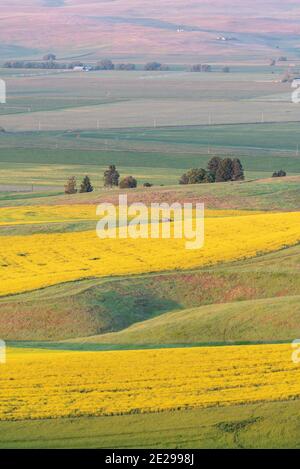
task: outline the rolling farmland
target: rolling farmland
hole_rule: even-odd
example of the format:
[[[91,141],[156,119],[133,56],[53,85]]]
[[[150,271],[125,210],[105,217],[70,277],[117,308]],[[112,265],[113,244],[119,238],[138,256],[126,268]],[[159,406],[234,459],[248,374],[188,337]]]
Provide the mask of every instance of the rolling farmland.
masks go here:
[[[69,281],[87,278],[137,274],[173,270],[184,270],[247,258],[264,253],[299,244],[300,222],[299,212],[280,214],[264,214],[247,216],[207,218],[205,222],[206,240],[203,249],[186,248],[187,242],[196,243],[200,235],[199,228],[193,230],[193,238],[174,239],[151,238],[153,225],[145,226],[146,235],[143,239],[117,238],[98,239],[96,231],[76,233],[4,237],[1,244],[0,257],[2,272],[0,295],[19,293]],[[171,233],[181,228],[181,222],[174,221],[171,225]],[[161,225],[157,230],[161,238]],[[140,233],[141,228],[136,228],[135,233]]]
[[[2,0],[1,7],[0,78],[6,81],[7,103],[0,106],[0,339],[6,341],[7,362],[0,364],[0,448],[299,448],[299,366],[290,344],[300,336],[300,170],[299,105],[292,102],[292,79],[300,75],[299,32],[300,13],[296,1],[259,0],[238,2],[220,0],[182,3],[178,0],[155,3],[119,0],[112,2],[72,0]],[[146,239],[153,228],[178,227],[179,222],[161,216],[155,226],[148,219],[151,203],[205,203],[205,246],[189,251],[185,239]],[[146,205],[140,228],[145,238],[99,239],[96,234],[97,206],[102,203],[119,204],[119,194],[127,194],[129,203]],[[208,162],[214,157],[240,159],[246,177],[217,178]],[[137,189],[109,187],[103,176],[109,165],[115,165],[122,178],[130,175],[137,179]],[[203,183],[179,184],[181,176],[192,168],[208,170]],[[64,193],[68,178],[76,177],[76,193]],[[81,193],[83,178],[88,175],[94,191]],[[103,60],[112,60],[114,69],[102,70]],[[74,70],[80,63],[93,67],[93,71]],[[153,61],[160,61],[159,70],[150,70]],[[277,171],[285,172],[287,176],[271,177]]]

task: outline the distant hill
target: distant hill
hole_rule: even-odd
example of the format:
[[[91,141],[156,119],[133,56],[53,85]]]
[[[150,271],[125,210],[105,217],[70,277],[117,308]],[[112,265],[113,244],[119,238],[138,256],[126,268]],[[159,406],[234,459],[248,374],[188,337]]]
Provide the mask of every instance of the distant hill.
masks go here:
[[[299,39],[300,9],[296,0],[281,1],[277,0],[221,0],[196,2],[192,0],[167,0],[152,2],[145,0],[92,1],[84,0],[2,0],[0,7],[1,22],[0,39],[0,59],[3,60],[2,49],[7,44],[16,58],[22,55],[22,48],[31,49],[40,49],[37,55],[51,50],[63,58],[83,55],[95,60],[103,56],[134,59],[140,61],[147,57],[160,57],[171,60],[194,61],[197,57],[203,59],[210,57],[217,61],[225,59],[229,62],[235,59],[267,60],[271,57],[281,56],[287,53],[292,60],[298,52],[297,43]]]

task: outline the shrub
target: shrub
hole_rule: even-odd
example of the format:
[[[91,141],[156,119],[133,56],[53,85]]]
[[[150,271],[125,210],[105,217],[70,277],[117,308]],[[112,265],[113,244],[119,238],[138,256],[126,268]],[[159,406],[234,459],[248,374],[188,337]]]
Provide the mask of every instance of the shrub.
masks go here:
[[[70,176],[65,186],[65,194],[73,194],[77,193],[77,189],[76,187],[77,183],[76,182],[76,178],[74,176]]]
[[[186,173],[182,175],[179,181],[179,184],[197,184],[207,182],[207,172],[205,169],[201,168],[194,168],[192,169],[191,169]]]
[[[136,188],[137,186],[137,180],[132,176],[128,176],[124,178],[120,181],[119,187],[122,189],[129,188]]]
[[[287,174],[284,170],[280,170],[278,171],[273,173],[272,177],[286,177],[287,175]]]

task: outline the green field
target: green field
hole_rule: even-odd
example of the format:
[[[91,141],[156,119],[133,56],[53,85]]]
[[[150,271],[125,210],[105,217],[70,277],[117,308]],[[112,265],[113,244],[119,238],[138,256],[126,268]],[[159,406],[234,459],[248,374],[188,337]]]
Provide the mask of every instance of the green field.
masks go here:
[[[116,164],[122,176],[131,174],[137,178],[139,183],[150,182],[155,185],[163,185],[178,184],[179,177],[189,168],[198,167],[206,167],[208,161],[214,155],[239,157],[242,161],[247,179],[269,177],[276,171],[283,169],[290,175],[300,175],[299,124],[258,124],[256,125],[211,126],[186,128],[178,127],[170,129],[140,129],[134,132],[130,129],[114,131],[80,132],[65,134],[52,132],[3,134],[0,140],[0,185],[10,184],[35,190],[39,187],[62,189],[66,179],[73,174],[79,179],[86,174],[90,175],[96,188],[101,188],[103,184],[102,177],[104,169],[111,163]]]
[[[191,167],[206,166],[208,160],[213,154],[238,156],[242,159],[248,178],[269,177],[275,170],[284,169],[290,174],[300,174],[299,123],[297,108],[291,101],[289,84],[279,83],[278,75],[249,68],[241,72],[235,71],[230,74],[198,74],[179,72],[158,73],[154,75],[142,71],[126,72],[61,73],[56,71],[14,70],[4,69],[8,92],[7,104],[0,107],[0,124],[6,131],[0,137],[0,185],[9,183],[28,186],[48,185],[61,188],[65,178],[70,174],[81,176],[88,172],[94,178],[96,187],[102,186],[101,175],[104,167],[114,162],[124,174],[129,172],[138,177],[140,184],[148,180],[157,185],[177,184],[180,173]]]
[[[237,449],[248,448],[274,448],[278,449],[299,448],[299,401],[293,402],[267,403],[253,405],[235,406],[220,408],[199,409],[173,412],[166,412],[142,415],[131,415],[108,417],[47,420],[42,420],[22,422],[0,422],[1,441],[0,448],[36,448],[119,448],[167,448],[173,449],[196,448],[233,448]]]

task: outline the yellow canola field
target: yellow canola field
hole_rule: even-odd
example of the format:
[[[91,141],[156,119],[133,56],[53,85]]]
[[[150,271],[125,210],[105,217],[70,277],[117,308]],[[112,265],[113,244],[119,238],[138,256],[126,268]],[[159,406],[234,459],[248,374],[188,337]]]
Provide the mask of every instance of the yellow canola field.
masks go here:
[[[36,206],[6,207],[0,209],[0,226],[24,224],[34,224],[55,223],[98,220],[96,213],[96,205],[80,204],[75,205]],[[252,212],[240,210],[208,210],[205,211],[205,217],[224,217],[231,216],[254,215],[262,212]]]
[[[95,277],[137,274],[170,270],[180,270],[194,268],[256,256],[258,253],[275,251],[288,245],[297,244],[300,240],[300,212],[292,213],[266,214],[220,218],[205,218],[205,246],[197,250],[186,250],[186,239],[99,239],[94,231],[34,235],[28,236],[5,236],[0,238],[0,295],[12,294],[41,288],[69,281]]]
[[[6,365],[0,365],[0,420],[11,420],[66,417],[75,416],[95,416],[142,412],[152,412],[171,409],[233,405],[258,402],[296,399],[300,398],[300,366],[291,362],[291,345],[261,345],[259,346],[244,346],[172,349],[99,352],[51,352],[27,351],[23,353],[13,350],[8,350],[8,360]]]

